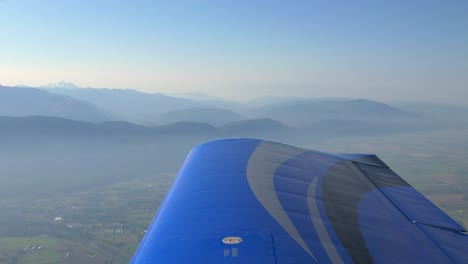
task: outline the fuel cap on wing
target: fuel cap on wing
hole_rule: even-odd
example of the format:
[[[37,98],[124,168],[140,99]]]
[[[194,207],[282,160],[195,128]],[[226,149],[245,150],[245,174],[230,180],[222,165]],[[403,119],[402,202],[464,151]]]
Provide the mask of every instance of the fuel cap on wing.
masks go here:
[[[241,237],[229,236],[231,237],[226,237],[222,239],[222,242],[225,244],[238,244],[242,242],[243,241]]]

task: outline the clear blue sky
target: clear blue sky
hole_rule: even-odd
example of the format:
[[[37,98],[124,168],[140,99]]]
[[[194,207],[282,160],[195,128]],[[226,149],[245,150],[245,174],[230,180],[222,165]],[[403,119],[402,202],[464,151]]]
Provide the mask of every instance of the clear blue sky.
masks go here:
[[[168,1],[132,0],[0,0],[0,83],[6,85],[25,84],[35,86],[63,80],[73,82],[80,86],[126,88],[165,93],[202,92],[231,99],[247,99],[263,95],[330,97],[364,97],[379,100],[427,100],[468,104],[468,1],[401,1],[397,0],[343,1],[305,1],[205,0]]]

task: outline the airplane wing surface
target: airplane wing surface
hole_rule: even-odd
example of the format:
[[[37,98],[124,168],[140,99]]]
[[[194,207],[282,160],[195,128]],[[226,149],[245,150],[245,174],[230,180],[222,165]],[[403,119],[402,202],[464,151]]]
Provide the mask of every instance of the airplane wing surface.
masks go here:
[[[133,258],[131,263],[269,263],[274,264],[301,263],[468,263],[468,237],[462,227],[408,184],[375,155],[335,155],[308,150],[272,142],[253,139],[228,139],[204,143],[191,151],[144,237]]]

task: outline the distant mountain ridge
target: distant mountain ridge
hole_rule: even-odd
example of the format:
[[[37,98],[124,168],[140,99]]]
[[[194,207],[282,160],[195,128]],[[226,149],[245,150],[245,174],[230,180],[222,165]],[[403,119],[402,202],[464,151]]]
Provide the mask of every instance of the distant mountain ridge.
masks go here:
[[[68,137],[83,136],[87,137],[118,136],[155,136],[170,135],[175,136],[179,135],[196,136],[205,135],[205,136],[229,134],[246,133],[263,131],[270,133],[273,123],[273,128],[287,129],[277,121],[253,120],[234,122],[218,128],[207,123],[193,122],[177,122],[165,125],[151,126],[144,126],[122,121],[109,121],[97,123],[73,120],[55,117],[36,116],[22,117],[12,117],[0,116],[0,136],[25,136],[23,135],[42,137],[54,136]],[[266,122],[269,126],[265,126]]]
[[[75,84],[70,82],[66,82],[62,81],[62,82],[55,83],[51,83],[43,86],[38,87],[40,88],[47,89],[79,89],[80,87],[76,85]]]
[[[256,119],[258,123],[261,119],[278,121],[287,126],[304,127],[324,121],[336,120],[347,121],[361,121],[366,124],[376,122],[408,125],[413,123],[436,122],[453,126],[460,124],[468,124],[466,117],[468,110],[464,108],[430,103],[382,103],[366,99],[324,98],[264,97],[244,103],[232,102],[202,94],[189,94],[184,96],[198,98],[198,101],[180,98],[157,93],[147,93],[129,89],[81,88],[71,83],[63,82],[43,86],[39,89],[23,87],[22,88],[4,87],[2,93],[10,95],[0,97],[0,115],[9,116],[51,116],[69,119],[95,122],[112,121],[120,121],[149,126],[182,122],[208,123],[213,126],[218,127],[234,122],[246,121]],[[22,94],[21,101],[13,94]]]
[[[171,136],[202,137],[209,139],[231,137],[253,137],[268,138],[272,137],[297,139],[326,138],[340,136],[369,135],[402,133],[412,131],[421,131],[445,128],[435,124],[423,123],[407,124],[379,121],[351,120],[324,120],[302,127],[291,127],[271,119],[256,119],[231,122],[221,126],[213,126],[207,123],[193,122],[177,122],[165,125],[151,126],[144,126],[122,121],[108,121],[97,123],[72,120],[55,117],[32,116],[28,117],[10,117],[0,116],[0,140],[11,138],[25,139],[42,138],[82,138],[88,140],[95,138],[131,137],[129,138]]]
[[[459,106],[447,104],[438,103],[422,102],[395,101],[393,102],[389,102],[389,105],[408,111],[418,114],[423,117],[441,122],[454,122],[468,124],[468,107]]]
[[[383,103],[365,99],[325,98],[293,98],[265,97],[242,104],[215,99],[207,95],[194,94],[201,100],[196,101],[159,94],[150,94],[133,90],[84,88],[78,89],[55,88],[47,90],[55,93],[64,94],[79,99],[86,100],[118,114],[127,121],[145,124],[161,124],[185,121],[206,122],[216,126],[235,121],[266,118],[280,121],[281,123],[294,126],[302,126],[323,120],[333,119],[354,120],[364,120],[379,121],[383,120],[394,121],[406,121],[420,118],[418,115]],[[71,84],[62,83],[63,87]],[[212,99],[211,101],[203,101],[207,98]]]
[[[117,115],[100,107],[85,101],[79,100],[68,96],[55,94],[35,88],[0,86],[0,115],[5,116],[36,116],[38,115],[60,117],[70,119],[97,122],[119,119]]]
[[[218,125],[223,125],[227,123],[244,120],[246,118],[233,111],[221,108],[196,107],[198,108],[191,108],[167,112],[159,116],[157,119],[160,123],[171,123],[185,121],[202,122],[217,126]]]
[[[321,98],[298,97],[288,97],[268,96],[262,96],[264,97],[255,98],[244,103],[245,108],[254,108],[271,105],[278,104],[296,102],[301,102],[322,101],[345,101],[350,100],[352,99],[339,97]]]
[[[302,126],[314,123],[319,121],[333,119],[357,120],[390,121],[402,121],[418,119],[421,118],[416,114],[409,112],[378,102],[365,99],[352,99],[354,100],[332,101],[325,100],[323,101],[309,101],[305,100],[282,103],[278,103],[255,108],[248,109],[242,112],[246,116],[250,118],[269,118],[277,120],[287,125]]]
[[[239,132],[241,133],[245,131],[258,132],[264,132],[268,133],[275,132],[284,132],[290,129],[290,128],[284,125],[278,121],[266,118],[259,119],[252,119],[241,121],[232,122],[224,125],[220,128],[224,131],[227,131],[231,133]]]
[[[125,119],[123,120],[140,123],[155,123],[158,116],[166,112],[183,109],[197,107],[202,105],[191,100],[173,97],[158,93],[145,93],[129,89],[86,88],[79,88],[75,89],[65,88],[47,88],[46,90],[52,93],[66,95],[78,99],[90,102],[103,108],[113,112]]]

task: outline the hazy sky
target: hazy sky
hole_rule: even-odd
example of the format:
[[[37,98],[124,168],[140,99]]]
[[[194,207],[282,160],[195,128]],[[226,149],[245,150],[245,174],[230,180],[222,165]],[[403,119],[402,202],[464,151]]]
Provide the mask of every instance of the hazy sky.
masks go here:
[[[203,0],[167,1],[147,0],[0,0],[0,83],[4,85],[25,84],[35,86],[63,80],[73,82],[80,86],[126,88],[165,93],[202,92],[231,99],[245,99],[260,96],[364,97],[379,100],[392,100],[397,99],[442,101],[468,105],[468,1],[427,1],[393,0],[345,1]]]

